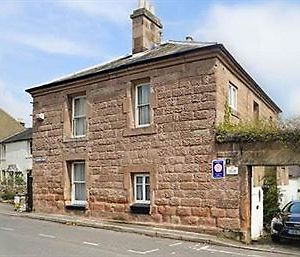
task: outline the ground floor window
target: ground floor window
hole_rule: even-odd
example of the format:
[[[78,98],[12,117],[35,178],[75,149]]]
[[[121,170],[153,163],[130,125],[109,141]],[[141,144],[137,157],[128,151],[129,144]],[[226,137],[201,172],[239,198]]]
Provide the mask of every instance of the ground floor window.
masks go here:
[[[77,204],[82,205],[86,204],[86,191],[85,172],[85,162],[74,162],[72,163],[71,186],[71,198],[72,204]]]
[[[146,174],[134,174],[134,201],[135,203],[139,203],[150,204],[150,178],[149,174],[145,173]]]

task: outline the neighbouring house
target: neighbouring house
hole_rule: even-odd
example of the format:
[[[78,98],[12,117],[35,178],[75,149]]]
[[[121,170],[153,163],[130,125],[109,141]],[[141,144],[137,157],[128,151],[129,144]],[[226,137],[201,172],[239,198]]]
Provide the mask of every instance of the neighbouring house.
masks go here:
[[[0,142],[1,149],[2,149],[1,153],[0,168],[0,181],[5,181],[5,179],[10,178],[13,180],[17,177],[22,178],[26,183],[27,179],[27,174],[30,174],[32,169],[32,128],[24,128],[23,126],[23,131],[19,132],[12,136]]]
[[[24,126],[25,124],[21,122],[16,120],[7,113],[2,109],[0,107],[0,142],[4,139],[10,136],[23,130],[24,130]]]
[[[215,125],[224,120],[225,111],[230,107],[230,119],[235,122],[260,118],[276,120],[281,110],[241,66],[222,44],[195,42],[190,36],[184,41],[169,41],[161,44],[161,34],[162,24],[150,9],[142,5],[132,12],[132,54],[105,64],[96,66],[26,90],[33,96],[33,198],[35,211],[51,213],[65,213],[103,218],[154,223],[164,226],[220,234],[231,233],[243,241],[248,233],[241,224],[246,218],[242,215],[240,206],[242,181],[241,173],[216,180],[212,179],[211,162],[216,158],[215,143]]]
[[[300,200],[300,167],[298,166],[289,166],[285,167],[279,167],[277,173],[277,183],[280,190],[281,196],[280,203],[280,207],[283,208],[289,201],[294,200]]]

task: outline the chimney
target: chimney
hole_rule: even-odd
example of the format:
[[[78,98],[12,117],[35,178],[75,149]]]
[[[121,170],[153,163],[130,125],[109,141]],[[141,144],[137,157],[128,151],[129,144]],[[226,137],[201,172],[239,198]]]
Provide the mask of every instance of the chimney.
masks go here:
[[[130,17],[132,20],[132,34],[133,46],[132,53],[138,53],[153,48],[153,46],[161,44],[161,33],[162,25],[159,19],[155,15],[153,6],[151,6],[148,0],[139,0],[139,8],[136,10],[134,10]]]
[[[17,118],[16,121],[21,125],[24,127],[25,127],[25,123],[23,119],[21,118]]]

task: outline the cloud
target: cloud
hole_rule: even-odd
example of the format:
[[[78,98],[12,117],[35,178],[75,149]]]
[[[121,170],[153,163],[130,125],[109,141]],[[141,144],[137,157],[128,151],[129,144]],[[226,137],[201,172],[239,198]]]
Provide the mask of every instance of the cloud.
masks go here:
[[[57,3],[66,8],[93,16],[99,17],[118,24],[124,24],[124,21],[128,20],[128,15],[137,4],[137,0],[123,0],[107,1],[85,0],[87,1],[82,0],[72,1],[66,0],[62,0],[57,2]]]
[[[31,106],[29,103],[30,102],[30,98],[29,96],[21,95],[18,93],[12,93],[12,90],[11,90],[7,87],[3,81],[0,81],[0,107],[7,112],[13,117],[17,119],[18,118],[24,119],[26,126],[30,126],[31,124],[31,118],[29,114],[32,113]]]
[[[279,2],[269,2],[263,3],[259,1],[254,4],[230,5],[218,4],[213,6],[199,29],[196,29],[195,34],[200,40],[218,41],[224,44],[244,67],[262,84],[262,87],[275,98],[280,106],[291,114],[299,112],[299,101],[294,93],[296,91],[300,93],[299,89],[300,83],[299,71],[300,63],[300,49],[299,45],[300,39],[300,5],[285,1]]]
[[[57,36],[45,34],[9,33],[0,35],[0,38],[3,38],[8,41],[28,46],[39,50],[47,53],[56,54],[61,54],[81,56],[85,56],[90,57],[94,56],[98,51],[90,46],[86,45],[64,38]]]

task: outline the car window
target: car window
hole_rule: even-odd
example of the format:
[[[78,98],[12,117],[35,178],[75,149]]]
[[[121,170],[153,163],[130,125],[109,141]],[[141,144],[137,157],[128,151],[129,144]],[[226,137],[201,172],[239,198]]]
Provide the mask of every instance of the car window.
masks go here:
[[[293,204],[294,203],[289,202],[291,203],[289,203],[281,210],[284,212],[290,212],[290,209]]]
[[[290,208],[290,212],[293,213],[299,213],[300,215],[300,203],[296,202],[298,203],[293,203]]]

